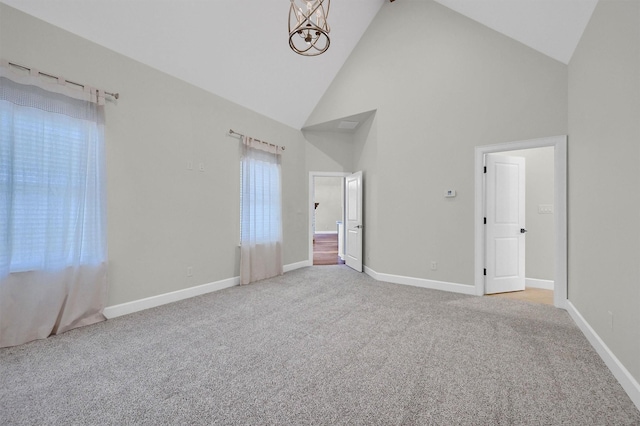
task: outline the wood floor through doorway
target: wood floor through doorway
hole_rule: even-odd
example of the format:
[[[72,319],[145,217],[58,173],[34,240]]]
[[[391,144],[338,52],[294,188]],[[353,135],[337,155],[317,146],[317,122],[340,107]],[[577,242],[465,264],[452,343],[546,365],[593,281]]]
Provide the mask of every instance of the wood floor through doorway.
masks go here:
[[[331,265],[344,264],[344,261],[339,258],[338,253],[338,235],[336,234],[314,234],[313,251],[313,265]]]
[[[523,291],[511,292],[504,293],[500,293],[489,295],[495,297],[507,298],[507,299],[527,301],[529,302],[546,304],[553,306],[553,290],[549,290],[537,288],[527,288]]]

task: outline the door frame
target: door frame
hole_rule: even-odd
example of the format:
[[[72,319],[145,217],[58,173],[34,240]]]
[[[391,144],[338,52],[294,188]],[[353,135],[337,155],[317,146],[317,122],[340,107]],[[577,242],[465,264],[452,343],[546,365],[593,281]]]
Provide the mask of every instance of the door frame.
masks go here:
[[[475,204],[474,208],[475,238],[475,294],[481,296],[485,294],[485,281],[484,277],[485,255],[484,203],[485,199],[484,188],[484,158],[485,154],[517,150],[547,147],[554,147],[554,224],[555,230],[554,255],[555,261],[554,284],[554,306],[566,310],[568,293],[567,282],[567,135],[549,137],[475,147]]]
[[[308,205],[309,206],[308,219],[308,262],[307,260],[308,266],[313,266],[313,225],[314,203],[314,197],[315,187],[314,185],[315,177],[342,177],[344,183],[344,178],[354,173],[348,172],[327,172],[309,171],[309,178]],[[345,208],[343,199],[343,205],[342,218],[344,223]]]

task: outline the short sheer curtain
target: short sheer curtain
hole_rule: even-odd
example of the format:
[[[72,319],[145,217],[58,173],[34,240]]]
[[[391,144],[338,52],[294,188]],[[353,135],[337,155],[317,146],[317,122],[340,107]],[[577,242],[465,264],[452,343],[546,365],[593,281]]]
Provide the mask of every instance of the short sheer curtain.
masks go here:
[[[103,312],[107,295],[107,253],[105,217],[104,110],[92,98],[92,94],[54,84],[51,90],[35,76],[14,76],[12,71],[2,67],[0,74],[0,347],[13,346],[104,320]]]
[[[241,185],[241,256],[240,273],[241,285],[283,274],[282,249],[281,179],[280,153],[278,148],[243,136],[243,153],[241,163],[242,170]]]

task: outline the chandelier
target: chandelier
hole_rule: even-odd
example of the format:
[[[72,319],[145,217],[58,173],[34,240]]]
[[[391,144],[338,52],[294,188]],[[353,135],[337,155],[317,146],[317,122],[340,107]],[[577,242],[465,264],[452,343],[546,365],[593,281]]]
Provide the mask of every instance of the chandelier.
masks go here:
[[[304,56],[316,56],[325,52],[329,47],[330,41],[329,36],[330,28],[327,20],[330,4],[330,0],[290,0],[291,4],[289,14],[289,44],[292,50],[297,53]]]

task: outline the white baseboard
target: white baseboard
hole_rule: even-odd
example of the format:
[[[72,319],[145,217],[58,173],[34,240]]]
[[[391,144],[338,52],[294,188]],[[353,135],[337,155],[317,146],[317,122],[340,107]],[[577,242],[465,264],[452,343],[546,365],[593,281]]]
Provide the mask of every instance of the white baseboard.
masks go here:
[[[107,319],[109,319],[125,315],[166,304],[197,296],[237,285],[241,282],[239,276],[227,279],[201,285],[158,295],[145,298],[117,305],[106,307],[103,313]]]
[[[379,273],[364,265],[364,272],[376,280],[398,284],[407,285],[431,289],[446,291],[471,295],[475,295],[475,286],[446,282],[417,278],[396,275],[381,273]]]
[[[567,311],[588,340],[623,388],[634,404],[640,411],[640,385],[635,379],[617,358],[604,342],[588,323],[571,302],[567,300],[566,305]]]
[[[329,235],[331,234],[336,235],[339,233],[336,231],[315,231],[315,234]]]
[[[287,265],[283,265],[283,272],[288,272],[305,267],[310,266],[312,266],[313,262],[308,260],[304,260],[306,261],[302,261]]]
[[[217,291],[240,284],[240,277],[233,277],[227,279],[187,288],[146,298],[107,307],[103,311],[104,316],[108,319],[110,319],[166,304],[205,294]],[[283,272],[287,272],[304,267],[309,266],[313,263],[307,260],[283,266]]]
[[[537,288],[541,289],[554,290],[554,281],[552,280],[535,279],[531,278],[525,278],[525,287],[530,288]]]

